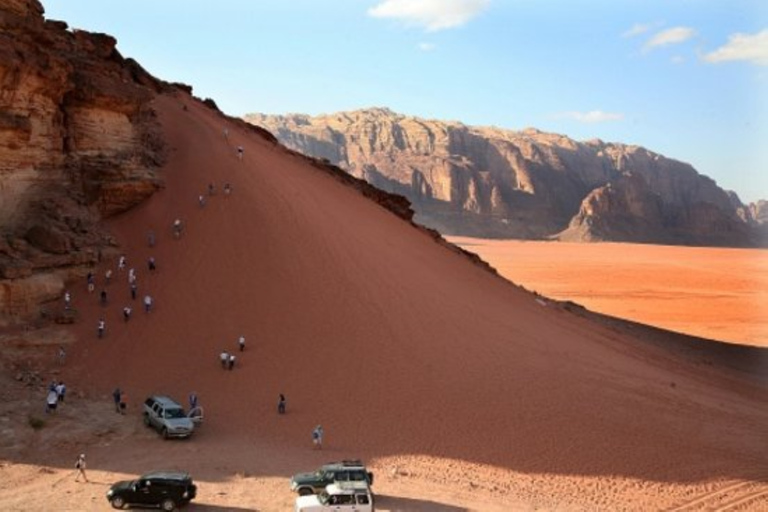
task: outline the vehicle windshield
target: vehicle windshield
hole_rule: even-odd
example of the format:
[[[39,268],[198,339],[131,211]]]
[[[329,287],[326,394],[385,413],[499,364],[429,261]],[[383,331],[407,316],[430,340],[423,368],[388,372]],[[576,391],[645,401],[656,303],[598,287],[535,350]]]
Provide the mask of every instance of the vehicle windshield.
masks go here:
[[[318,501],[323,505],[327,505],[329,502],[329,498],[330,498],[327,492],[326,491],[322,491],[318,496]]]
[[[167,418],[172,419],[181,418],[185,418],[186,416],[183,410],[184,409],[166,409],[165,412],[164,417]]]

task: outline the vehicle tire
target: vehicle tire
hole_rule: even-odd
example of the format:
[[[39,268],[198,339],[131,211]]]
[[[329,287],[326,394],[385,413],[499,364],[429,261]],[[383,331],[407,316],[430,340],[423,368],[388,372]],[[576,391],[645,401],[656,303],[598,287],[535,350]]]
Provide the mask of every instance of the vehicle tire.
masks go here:
[[[162,428],[161,432],[160,432],[163,438],[167,440],[168,439],[170,438],[168,430],[164,427],[165,428]]]
[[[123,498],[118,496],[118,497],[113,498],[110,502],[111,506],[116,509],[123,509],[125,505],[126,504],[124,499]]]
[[[313,490],[309,488],[303,487],[298,490],[298,494],[301,496],[305,496],[314,494]]]
[[[161,502],[160,506],[161,510],[168,512],[172,512],[172,511],[176,510],[176,504],[174,500],[169,498],[166,498]]]

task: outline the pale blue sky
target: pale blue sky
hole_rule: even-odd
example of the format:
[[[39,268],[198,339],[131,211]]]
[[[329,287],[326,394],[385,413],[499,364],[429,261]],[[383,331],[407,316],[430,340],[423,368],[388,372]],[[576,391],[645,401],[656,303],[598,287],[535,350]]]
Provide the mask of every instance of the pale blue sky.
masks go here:
[[[73,27],[115,35],[122,55],[134,58],[159,78],[191,84],[197,96],[213,98],[227,114],[300,112],[315,114],[383,105],[404,114],[514,129],[531,126],[582,140],[598,137],[606,141],[636,144],[689,163],[747,201],[768,197],[768,0],[182,0],[43,0],[48,18],[65,20]]]

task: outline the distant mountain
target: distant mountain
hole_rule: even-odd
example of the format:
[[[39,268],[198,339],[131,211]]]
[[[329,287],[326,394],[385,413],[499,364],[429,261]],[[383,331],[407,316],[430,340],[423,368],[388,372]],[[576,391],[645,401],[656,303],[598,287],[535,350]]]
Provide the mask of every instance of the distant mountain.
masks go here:
[[[765,204],[746,205],[688,164],[670,159],[641,147],[600,141],[577,142],[565,136],[532,129],[513,131],[404,116],[383,107],[311,117],[306,115],[271,116],[258,114],[244,116],[247,121],[272,131],[284,145],[309,155],[322,158],[387,191],[402,194],[412,201],[418,221],[445,234],[488,237],[590,241],[622,241],[709,246],[762,246],[767,238],[760,235],[761,225],[768,222]]]

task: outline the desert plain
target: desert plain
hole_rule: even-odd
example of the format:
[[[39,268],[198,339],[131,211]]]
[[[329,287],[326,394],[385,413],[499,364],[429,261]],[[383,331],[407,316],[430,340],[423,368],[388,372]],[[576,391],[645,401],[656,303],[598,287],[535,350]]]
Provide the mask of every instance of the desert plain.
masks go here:
[[[481,239],[465,237],[447,237],[450,241],[481,256],[509,280],[551,298],[575,302],[598,312],[695,336],[734,343],[768,347],[768,249],[752,249],[672,246],[623,243],[579,243]]]
[[[108,510],[105,493],[112,482],[159,468],[191,471],[200,493],[188,510],[293,510],[288,477],[334,459],[362,458],[376,474],[377,511],[628,510],[768,510],[766,350],[713,343],[594,317],[571,305],[542,298],[503,279],[342,183],[340,179],[183,93],[158,95],[153,104],[169,146],[164,188],[139,207],[109,222],[120,248],[93,270],[100,278],[122,251],[139,274],[139,297],[150,293],[156,302],[150,313],[131,300],[124,271],[109,285],[107,306],[86,290],[85,276],[72,276],[71,290],[78,320],[71,326],[44,325],[2,331],[3,384],[0,388],[0,509],[13,511]],[[207,411],[204,424],[189,441],[165,441],[142,425],[141,404],[149,393],[166,393],[184,403],[193,390]],[[45,387],[51,379],[66,381],[70,393],[56,414],[44,414]],[[217,356],[223,350],[234,351],[240,334],[248,340],[232,371],[221,369]],[[197,200],[210,183],[231,183],[233,194],[211,196],[202,209]],[[89,483],[75,483],[73,464],[78,453],[87,453]],[[127,415],[116,414],[109,395],[117,385],[129,395]],[[326,427],[324,450],[313,450],[309,435],[316,423]],[[174,241],[169,228],[175,217],[186,223],[182,238]],[[276,415],[278,392],[288,396],[288,414]],[[145,244],[149,228],[159,234],[156,248]],[[127,303],[134,306],[133,318],[125,322],[120,312]],[[148,256],[157,258],[157,272],[145,271]],[[107,324],[103,340],[95,335],[101,317]],[[66,347],[66,362],[56,361],[57,347]]]

